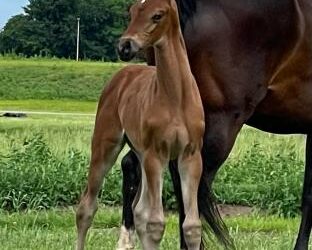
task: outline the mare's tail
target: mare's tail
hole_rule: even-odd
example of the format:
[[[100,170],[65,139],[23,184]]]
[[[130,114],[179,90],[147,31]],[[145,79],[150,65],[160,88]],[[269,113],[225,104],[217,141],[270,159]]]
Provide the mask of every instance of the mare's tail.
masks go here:
[[[232,238],[230,237],[229,232],[219,213],[211,187],[211,184],[209,180],[209,174],[207,168],[204,167],[202,176],[199,187],[198,194],[198,205],[201,218],[202,222],[202,238],[201,249],[209,249],[209,241],[211,244],[211,232],[213,232],[220,243],[224,245],[225,249],[235,249],[234,243]]]

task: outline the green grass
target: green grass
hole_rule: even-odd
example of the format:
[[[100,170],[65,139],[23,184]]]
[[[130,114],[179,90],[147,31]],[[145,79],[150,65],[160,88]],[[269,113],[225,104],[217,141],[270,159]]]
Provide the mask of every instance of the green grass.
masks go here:
[[[0,100],[0,111],[33,111],[56,112],[65,112],[86,113],[91,113],[95,114],[97,106],[97,102],[86,101],[64,100],[34,100]]]
[[[73,249],[74,244],[76,239],[76,235],[73,209],[65,209],[63,210],[54,210],[39,212],[16,213],[10,214],[4,212],[0,213],[0,235],[1,249],[6,250],[25,249],[34,250]],[[253,215],[248,217],[237,217],[225,219],[230,229],[231,234],[234,239],[238,250],[283,250],[292,249],[297,232],[299,218],[285,219],[274,217],[268,217],[257,215]],[[118,238],[120,219],[120,210],[116,209],[101,207],[96,215],[93,225],[89,232],[87,240],[87,249],[96,249],[113,250],[116,244]],[[177,220],[176,216],[170,214],[166,216],[166,231],[161,245],[161,249],[166,250],[173,250],[178,249],[179,240]],[[211,249],[223,249],[216,244],[211,243]]]
[[[30,138],[37,134],[42,134],[47,142],[52,151],[61,157],[64,153],[70,149],[75,149],[82,152],[85,156],[90,154],[90,145],[94,122],[94,116],[71,116],[59,115],[55,116],[47,115],[31,115],[27,118],[18,119],[12,118],[0,118],[0,139],[1,143],[0,154],[8,153],[12,144],[21,144],[24,138]]]
[[[100,93],[103,87],[109,80],[114,72],[121,68],[125,64],[117,63],[91,62],[77,62],[68,60],[52,59],[28,59],[0,57],[0,99],[5,100],[14,100],[37,99],[42,100],[67,99],[85,101],[97,101]]]

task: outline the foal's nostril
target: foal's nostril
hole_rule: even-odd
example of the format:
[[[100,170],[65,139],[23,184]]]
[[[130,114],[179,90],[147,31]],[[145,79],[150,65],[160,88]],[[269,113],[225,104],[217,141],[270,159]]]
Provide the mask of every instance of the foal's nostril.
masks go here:
[[[131,52],[131,42],[130,41],[126,41],[123,45],[123,48],[122,49],[123,53],[128,54]]]
[[[118,50],[119,55],[121,60],[126,61],[130,61],[135,55],[137,51],[136,46],[134,46],[135,43],[130,39],[121,39],[119,43]]]

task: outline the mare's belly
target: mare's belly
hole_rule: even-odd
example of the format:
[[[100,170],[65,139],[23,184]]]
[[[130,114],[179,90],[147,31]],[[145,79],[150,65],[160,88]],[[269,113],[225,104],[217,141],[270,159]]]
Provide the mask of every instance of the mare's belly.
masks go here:
[[[257,108],[257,112],[270,116],[281,117],[287,118],[291,120],[295,120],[299,121],[303,123],[312,124],[312,80],[311,83],[302,83],[294,84],[288,83],[277,85],[270,87],[267,95],[265,99],[261,102]]]
[[[253,116],[248,120],[247,124],[269,132],[280,133],[312,133],[312,80],[309,82],[290,81],[273,85],[269,88],[268,93],[264,100],[259,104]]]

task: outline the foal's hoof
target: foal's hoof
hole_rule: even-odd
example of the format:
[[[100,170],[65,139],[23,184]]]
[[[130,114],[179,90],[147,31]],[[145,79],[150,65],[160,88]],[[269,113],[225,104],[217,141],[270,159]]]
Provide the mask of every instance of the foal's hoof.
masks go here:
[[[116,250],[127,250],[134,249],[135,247],[135,235],[134,230],[130,229],[128,230],[124,227],[126,226],[122,226],[120,231],[120,235],[117,246]]]

